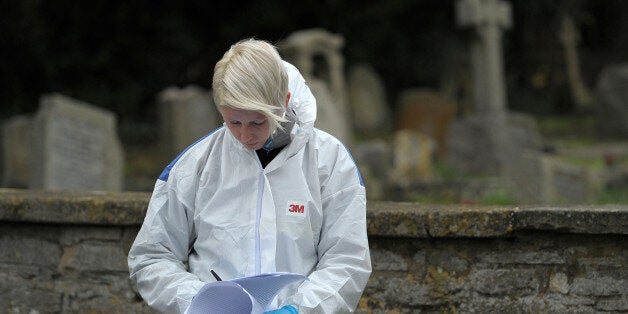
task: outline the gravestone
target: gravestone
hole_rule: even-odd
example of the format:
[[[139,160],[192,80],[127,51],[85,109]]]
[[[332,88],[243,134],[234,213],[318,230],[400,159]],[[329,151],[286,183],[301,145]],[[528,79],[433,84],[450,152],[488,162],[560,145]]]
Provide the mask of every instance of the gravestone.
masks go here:
[[[3,157],[2,186],[13,188],[28,188],[30,167],[29,162],[31,154],[31,139],[32,117],[25,115],[19,115],[10,118],[3,123],[2,136],[2,153]]]
[[[513,194],[519,204],[580,204],[593,202],[597,193],[603,188],[603,181],[600,174],[591,169],[564,162],[555,156],[545,155],[535,152],[526,152],[521,157],[517,168],[510,174],[511,182],[516,188]]]
[[[363,137],[377,137],[382,138],[389,134],[392,129],[391,113],[386,98],[385,88],[381,78],[371,66],[366,64],[359,64],[352,67],[349,71],[348,82],[349,102],[353,118],[353,128],[356,133]]]
[[[433,171],[433,157],[436,145],[431,138],[419,132],[410,130],[401,130],[394,133],[393,156],[393,169],[389,181],[394,182],[401,186],[406,186],[416,182],[428,182],[436,177]]]
[[[31,165],[29,188],[34,189],[51,189],[100,190],[119,191],[123,189],[124,170],[124,159],[122,147],[117,135],[116,125],[117,121],[115,116],[112,112],[84,102],[59,94],[48,94],[41,97],[39,108],[33,120],[31,157],[30,161]]]
[[[437,92],[429,89],[411,89],[405,91],[401,94],[396,118],[398,130],[414,130],[430,137],[436,142],[438,155],[439,158],[445,158],[447,151],[447,137],[451,124],[455,120],[457,109],[457,105]]]
[[[541,136],[538,132],[536,121],[530,116],[522,113],[511,113],[503,117],[505,126],[501,129],[488,127],[496,118],[479,115],[473,115],[453,123],[449,131],[448,140],[448,154],[446,158],[447,162],[466,173],[477,174],[505,175],[517,168],[520,156],[527,151],[540,151],[543,145]],[[505,146],[495,141],[492,132],[499,131],[504,138],[508,140],[511,145]]]
[[[503,30],[512,26],[510,3],[496,0],[459,0],[457,4],[458,23],[464,27],[473,27],[476,36],[472,36],[471,53],[474,87],[474,112],[466,117],[455,121],[452,125],[448,138],[448,162],[462,172],[479,174],[504,175],[516,167],[520,155],[528,149],[536,150],[540,149],[540,136],[532,119],[521,114],[515,115],[507,111],[506,93],[501,46],[501,37]],[[526,140],[519,143],[520,137]]]
[[[367,141],[361,141],[357,143],[352,148],[352,153],[358,166],[364,181],[369,190],[367,197],[371,200],[384,200],[389,196],[386,192],[388,181],[388,176],[393,163],[392,160],[392,144],[388,141],[381,139],[375,139]]]
[[[497,0],[458,0],[456,10],[458,23],[464,27],[473,27],[477,36],[471,43],[471,55],[475,101],[475,112],[503,113],[506,109],[506,93],[504,76],[501,37],[504,29],[510,28],[512,24],[512,17],[510,3]]]
[[[596,126],[600,135],[608,137],[617,138],[628,139],[628,63],[609,66],[602,71],[598,80],[595,91],[595,100],[594,109],[596,120]]]
[[[318,112],[315,126],[333,135],[348,144],[352,141],[353,137],[350,112],[347,101],[346,82],[344,74],[344,59],[340,51],[344,45],[344,37],[334,34],[322,29],[308,29],[292,33],[284,40],[278,46],[283,59],[293,64],[301,72],[317,101]]]
[[[503,30],[511,26],[511,16],[510,5],[506,2],[495,0],[459,0],[457,4],[457,18],[460,25],[464,27],[473,27],[476,35],[471,42],[471,55],[474,91],[474,113],[464,121],[456,122],[453,127],[452,136],[458,137],[449,140],[449,154],[453,163],[462,166],[462,170],[466,172],[482,172],[492,174],[503,174],[507,169],[508,155],[511,155],[511,144],[505,134],[507,130],[506,121],[506,110],[507,110],[501,46],[501,38]],[[486,144],[475,149],[490,159],[471,158],[475,153],[469,154],[467,142],[478,140],[474,135],[481,136]],[[455,132],[462,128],[462,132]],[[458,143],[464,145],[459,148]],[[463,163],[457,162],[460,158]]]
[[[184,88],[180,88],[172,86],[159,93],[157,97],[157,103],[159,115],[160,127],[160,142],[162,146],[162,151],[167,155],[166,161],[174,158],[186,148],[197,140],[211,131],[222,125],[222,119],[213,101],[211,92],[194,85],[191,85]]]
[[[554,162],[549,184],[551,188],[550,201],[557,201],[561,203],[582,204],[594,201],[595,192],[599,190],[593,186],[598,180],[594,179],[594,174],[590,169],[566,163]]]
[[[316,127],[333,135],[347,144],[349,144],[348,140],[349,136],[348,126],[349,122],[343,117],[333,105],[334,101],[333,97],[326,84],[319,80],[314,80],[307,83],[313,95],[316,97],[317,111],[317,116],[315,126]]]

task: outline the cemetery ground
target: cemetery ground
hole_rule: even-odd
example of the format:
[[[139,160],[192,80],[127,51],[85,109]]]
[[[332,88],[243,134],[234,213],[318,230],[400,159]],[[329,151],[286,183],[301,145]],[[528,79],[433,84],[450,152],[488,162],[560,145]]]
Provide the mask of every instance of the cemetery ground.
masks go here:
[[[601,204],[628,204],[628,141],[614,138],[602,138],[596,134],[595,126],[596,122],[593,115],[580,115],[576,114],[568,116],[550,116],[537,118],[539,129],[548,144],[548,148],[557,153],[559,158],[567,163],[597,171],[606,171],[617,174],[618,178],[607,185],[597,196],[596,203]]]
[[[544,153],[563,163],[598,173],[603,171],[616,175],[616,179],[612,180],[596,193],[592,201],[596,204],[628,204],[628,141],[614,138],[603,138],[596,134],[595,117],[590,114],[568,114],[570,115],[535,116],[544,144]],[[479,199],[446,200],[432,199],[427,200],[433,202],[446,202],[463,203],[468,202],[486,205],[518,205],[512,196],[500,189],[496,189],[493,193],[486,193]],[[455,172],[452,168],[438,162],[437,169],[448,181],[482,180],[482,178],[470,178]]]
[[[628,141],[619,139],[604,139],[596,135],[594,116],[574,114],[557,116],[537,116],[536,120],[544,142],[544,153],[552,156],[562,162],[594,171],[606,171],[618,173],[617,179],[609,183],[601,190],[597,191],[592,204],[628,204]],[[437,204],[518,205],[513,195],[501,188],[499,182],[489,183],[495,178],[461,174],[440,160],[434,160],[434,171],[438,180],[431,182],[422,182],[406,187],[402,190],[391,187],[386,192],[387,200]],[[157,178],[163,169],[175,156],[166,156],[155,141],[134,141],[125,145],[126,162],[125,177],[125,189],[131,191],[151,191]]]
[[[417,182],[408,186],[393,188],[385,194],[393,201],[405,201],[429,204],[467,204],[490,205],[521,205],[532,204],[555,205],[580,204],[628,204],[628,140],[616,138],[604,138],[597,134],[595,117],[591,114],[568,114],[570,115],[534,116],[544,145],[540,155],[551,160],[553,165],[558,165],[577,172],[577,186],[570,193],[586,192],[587,197],[571,198],[569,194],[558,199],[538,201],[519,202],[512,191],[521,188],[515,183],[488,175],[470,175],[461,173],[445,162],[435,159],[433,165],[436,179],[429,182]],[[536,182],[530,184],[541,184],[535,189],[543,191],[549,188],[546,184],[567,185],[573,182],[564,181],[563,173],[540,180],[534,177],[540,173],[525,173],[530,178],[522,182]],[[582,191],[583,187],[589,191]],[[595,183],[590,184],[589,179]]]

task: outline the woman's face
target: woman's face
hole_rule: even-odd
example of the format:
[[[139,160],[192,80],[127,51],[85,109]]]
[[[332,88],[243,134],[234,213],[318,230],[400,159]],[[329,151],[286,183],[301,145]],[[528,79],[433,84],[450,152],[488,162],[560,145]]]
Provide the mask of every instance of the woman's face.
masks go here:
[[[257,111],[243,110],[226,107],[222,107],[220,110],[227,127],[231,132],[247,149],[254,150],[262,148],[270,136],[269,123],[268,118],[263,114]]]

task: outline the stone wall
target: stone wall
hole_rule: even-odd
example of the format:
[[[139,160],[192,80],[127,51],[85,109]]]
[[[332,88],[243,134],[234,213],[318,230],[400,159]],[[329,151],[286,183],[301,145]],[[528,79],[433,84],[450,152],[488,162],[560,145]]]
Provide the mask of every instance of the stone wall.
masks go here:
[[[527,313],[586,312],[628,312],[628,206],[514,207],[475,207],[455,205],[445,206],[405,203],[371,202],[368,209],[369,233],[374,271],[358,309],[359,313],[488,312]],[[0,313],[153,313],[143,302],[128,279],[126,254],[142,221],[149,196],[147,193],[51,192],[0,189]]]
[[[454,313],[559,313],[628,312],[628,206],[532,207],[527,208],[439,207],[414,204],[380,203],[369,211],[369,227],[374,270],[361,303],[362,308],[373,310],[373,313],[394,312],[404,313],[421,312]]]
[[[22,190],[0,190],[0,260],[0,313],[154,313],[148,307],[143,305],[128,278],[126,256],[143,218],[143,214],[149,195],[144,193],[53,192],[37,192]]]

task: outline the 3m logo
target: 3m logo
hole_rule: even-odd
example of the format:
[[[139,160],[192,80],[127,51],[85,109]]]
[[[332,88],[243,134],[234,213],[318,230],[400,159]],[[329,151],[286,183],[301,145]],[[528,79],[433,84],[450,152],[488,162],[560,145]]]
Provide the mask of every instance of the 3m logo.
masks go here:
[[[292,204],[290,204],[289,207],[288,211],[294,213],[304,213],[304,205]]]
[[[296,216],[305,217],[307,214],[307,210],[305,204],[302,203],[304,202],[294,201],[288,201],[287,204],[287,208],[286,215],[291,216]]]

